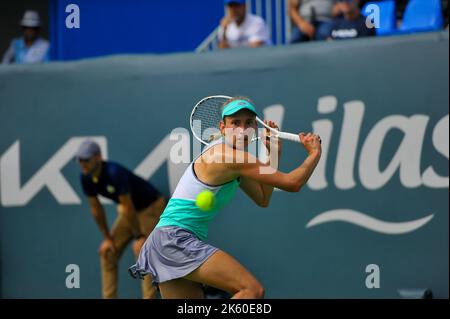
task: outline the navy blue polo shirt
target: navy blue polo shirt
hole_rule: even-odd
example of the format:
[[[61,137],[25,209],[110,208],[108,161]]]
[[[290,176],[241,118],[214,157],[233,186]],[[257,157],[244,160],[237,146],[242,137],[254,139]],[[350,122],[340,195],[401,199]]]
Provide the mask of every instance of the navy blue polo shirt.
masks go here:
[[[147,207],[161,195],[159,191],[155,188],[147,181],[140,177],[134,174],[126,168],[117,163],[107,161],[109,162],[102,162],[102,169],[97,183],[94,183],[91,175],[87,175],[81,174],[81,182],[83,191],[86,196],[96,196],[99,194],[112,200],[117,203],[119,203],[119,195],[130,194],[133,203],[136,210],[141,210]]]
[[[371,36],[375,35],[375,28],[368,28],[366,25],[366,21],[365,17],[361,16],[355,20],[349,21],[342,17],[337,19],[333,20],[331,27],[331,31],[330,35],[332,39],[347,39],[360,37]]]

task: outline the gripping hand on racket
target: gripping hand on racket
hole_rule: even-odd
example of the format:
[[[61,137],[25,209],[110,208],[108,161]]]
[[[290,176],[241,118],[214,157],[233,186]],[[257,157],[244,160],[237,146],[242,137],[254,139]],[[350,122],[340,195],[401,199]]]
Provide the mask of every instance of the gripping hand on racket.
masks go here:
[[[264,128],[264,136],[263,142],[267,149],[270,153],[276,151],[278,152],[278,157],[281,153],[281,139],[276,136],[273,134],[271,132],[268,128]],[[271,121],[264,120],[264,123],[270,127],[275,129],[279,131],[279,127],[278,126],[275,122]]]
[[[311,133],[303,133],[303,132],[299,134],[299,135],[301,143],[305,149],[310,155],[314,153],[321,154],[321,140],[319,136],[315,134]]]

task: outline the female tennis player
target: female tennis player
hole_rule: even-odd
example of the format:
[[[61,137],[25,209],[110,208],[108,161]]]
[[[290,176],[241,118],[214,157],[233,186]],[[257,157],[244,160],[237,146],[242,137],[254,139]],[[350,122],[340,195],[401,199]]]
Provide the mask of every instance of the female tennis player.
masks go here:
[[[141,277],[151,273],[154,283],[158,283],[162,298],[184,299],[189,298],[204,298],[202,284],[226,291],[234,298],[264,298],[264,290],[259,281],[243,266],[229,254],[205,242],[207,235],[209,222],[219,210],[233,198],[235,191],[239,186],[258,206],[268,207],[274,187],[290,192],[298,192],[308,180],[319,161],[321,154],[320,138],[314,134],[299,133],[301,143],[309,154],[300,166],[288,173],[279,172],[275,166],[276,158],[280,156],[281,148],[279,139],[272,144],[266,136],[263,141],[269,151],[268,163],[262,163],[246,151],[246,147],[253,138],[248,132],[254,133],[257,127],[256,119],[256,110],[252,101],[244,97],[236,97],[227,101],[222,108],[220,126],[222,137],[207,146],[200,156],[191,163],[180,180],[172,196],[155,229],[147,239],[141,250],[136,264],[129,268],[132,277]],[[196,197],[202,190],[211,190],[215,195],[214,205],[210,211],[202,211],[195,204]],[[270,127],[278,129],[274,122],[267,122]]]

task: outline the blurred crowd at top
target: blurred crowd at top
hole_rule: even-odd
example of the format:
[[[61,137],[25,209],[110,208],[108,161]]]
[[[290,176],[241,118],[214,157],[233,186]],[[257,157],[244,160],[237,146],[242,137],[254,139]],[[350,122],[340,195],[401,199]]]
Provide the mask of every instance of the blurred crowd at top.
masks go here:
[[[315,41],[331,41],[373,36],[383,36],[435,30],[448,28],[448,0],[385,0],[375,1],[353,0],[287,0],[287,12],[291,28],[289,43],[294,44]],[[262,17],[252,13],[248,9],[245,0],[224,0],[225,13],[214,35],[214,39],[219,49],[246,47],[256,47],[272,45],[270,27]],[[42,24],[41,18],[38,12],[33,10],[27,10],[23,15],[18,27],[21,28],[22,36],[11,40],[8,49],[3,53],[2,60],[3,64],[15,63],[19,64],[28,63],[42,63],[50,60],[50,43],[40,35]],[[373,3],[377,6],[377,12],[373,11]]]

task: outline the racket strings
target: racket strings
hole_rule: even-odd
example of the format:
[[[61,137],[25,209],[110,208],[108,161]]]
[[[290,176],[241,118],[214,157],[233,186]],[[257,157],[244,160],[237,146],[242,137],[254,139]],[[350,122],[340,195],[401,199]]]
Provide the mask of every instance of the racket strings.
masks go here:
[[[198,137],[204,142],[209,143],[215,139],[221,136],[219,128],[219,124],[222,119],[221,116],[222,107],[227,100],[229,99],[225,98],[215,98],[211,99],[207,99],[200,103],[197,107],[192,115],[191,121],[192,121],[191,125],[193,130]]]

